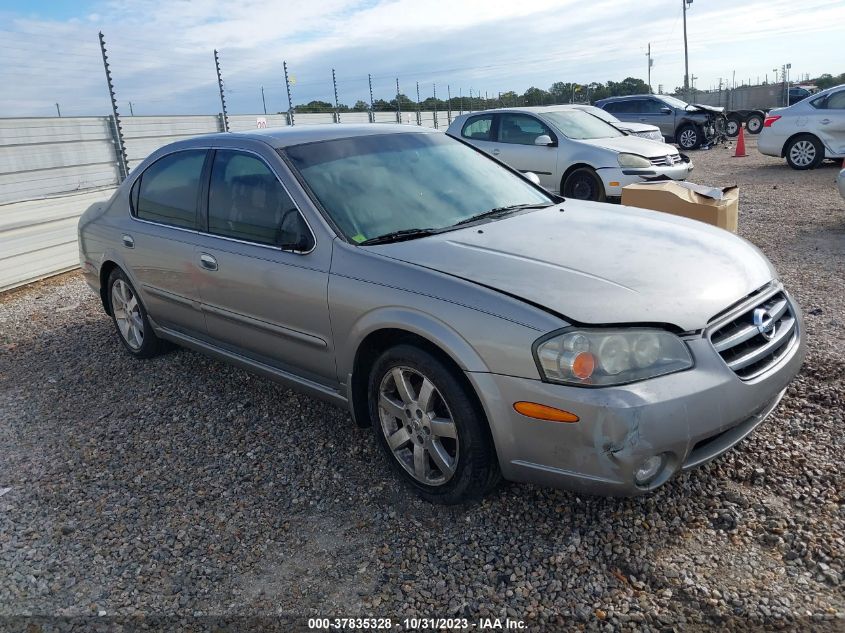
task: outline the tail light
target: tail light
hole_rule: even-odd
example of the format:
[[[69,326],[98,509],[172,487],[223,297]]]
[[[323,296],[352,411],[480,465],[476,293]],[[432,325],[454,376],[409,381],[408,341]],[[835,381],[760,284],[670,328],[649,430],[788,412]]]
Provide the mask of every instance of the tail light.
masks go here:
[[[764,121],[764,127],[771,127],[774,122],[781,118],[781,115],[767,115]]]

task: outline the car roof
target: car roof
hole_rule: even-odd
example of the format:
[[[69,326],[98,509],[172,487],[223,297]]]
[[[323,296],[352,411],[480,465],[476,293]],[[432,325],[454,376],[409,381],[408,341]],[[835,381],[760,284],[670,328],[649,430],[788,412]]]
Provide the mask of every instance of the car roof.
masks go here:
[[[243,138],[258,140],[269,144],[275,148],[280,148],[314,142],[381,134],[407,134],[411,133],[436,134],[438,130],[410,124],[321,124],[293,126],[252,130],[245,132],[237,132],[221,133],[199,137],[205,140]]]
[[[595,103],[603,102],[601,103],[607,102],[623,100],[635,98],[647,98],[647,97],[660,99],[665,95],[655,94],[633,94],[631,95],[623,95],[608,97],[599,100]]]
[[[580,109],[586,106],[590,106],[590,104],[556,104],[558,105],[538,106],[520,106],[499,108],[476,111],[460,115],[464,117],[482,115],[494,113],[514,112],[521,113],[539,113],[560,111]]]

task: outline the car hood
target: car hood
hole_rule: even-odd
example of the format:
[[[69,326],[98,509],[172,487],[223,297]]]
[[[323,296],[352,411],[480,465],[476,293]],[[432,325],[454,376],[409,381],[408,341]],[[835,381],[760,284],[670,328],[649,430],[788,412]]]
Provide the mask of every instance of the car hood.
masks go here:
[[[659,131],[658,127],[653,125],[641,123],[629,122],[623,122],[621,121],[617,123],[615,122],[611,124],[615,127],[637,133]]]
[[[562,204],[419,239],[365,248],[379,254],[466,279],[540,306],[573,323],[596,324],[660,323],[673,325],[685,332],[704,328],[712,317],[777,277],[766,257],[748,242],[727,231],[698,222],[663,213],[613,205],[567,200]]]
[[[695,109],[705,111],[719,113],[724,113],[725,109],[724,107],[706,105],[702,104],[691,104],[691,107]]]
[[[621,136],[619,137],[579,140],[578,142],[587,144],[619,153],[623,152],[637,154],[649,158],[653,158],[664,157],[668,154],[678,154],[677,149],[662,142],[635,136]]]

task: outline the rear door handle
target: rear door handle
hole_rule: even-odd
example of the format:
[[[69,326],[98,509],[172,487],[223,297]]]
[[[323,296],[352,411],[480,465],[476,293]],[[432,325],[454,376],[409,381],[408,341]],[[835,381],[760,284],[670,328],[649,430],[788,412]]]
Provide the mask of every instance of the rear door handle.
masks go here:
[[[124,246],[128,248],[134,248],[134,240],[131,236],[127,234],[123,234],[122,237],[122,241]]]
[[[495,149],[493,149],[492,152],[493,155],[498,155],[500,154],[500,150],[497,148]]]
[[[830,119],[823,119],[819,122],[822,124],[828,124],[830,123]]]
[[[200,262],[203,268],[212,271],[216,271],[218,268],[217,260],[211,255],[206,253],[200,253]]]

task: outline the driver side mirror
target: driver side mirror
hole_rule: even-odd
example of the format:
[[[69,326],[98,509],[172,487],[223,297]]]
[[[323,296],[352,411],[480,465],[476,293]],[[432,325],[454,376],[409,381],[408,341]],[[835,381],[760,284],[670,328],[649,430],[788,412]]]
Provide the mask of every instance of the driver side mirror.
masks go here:
[[[554,142],[549,135],[544,134],[536,137],[533,143],[538,146],[550,146],[554,145]]]
[[[660,108],[660,112],[664,114],[670,114],[672,113],[672,109],[671,108],[667,106],[664,106]]]

